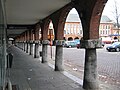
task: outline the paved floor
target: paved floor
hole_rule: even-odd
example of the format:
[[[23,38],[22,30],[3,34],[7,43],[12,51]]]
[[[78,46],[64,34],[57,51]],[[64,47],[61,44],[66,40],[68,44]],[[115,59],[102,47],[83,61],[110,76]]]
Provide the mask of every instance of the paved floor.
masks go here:
[[[73,81],[61,73],[59,72],[54,71],[53,69],[48,66],[48,64],[42,64],[38,58],[36,59],[29,55],[25,53],[21,50],[16,47],[13,46],[9,48],[9,50],[13,55],[13,65],[10,71],[11,72],[10,77],[11,80],[13,85],[18,85],[19,89],[20,90],[83,90],[81,86],[77,83]]]

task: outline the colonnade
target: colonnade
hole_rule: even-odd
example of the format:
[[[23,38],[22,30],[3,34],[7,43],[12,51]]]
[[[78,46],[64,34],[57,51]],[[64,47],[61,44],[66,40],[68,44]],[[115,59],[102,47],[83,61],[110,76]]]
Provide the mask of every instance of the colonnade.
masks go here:
[[[33,53],[33,43],[34,45],[34,58],[37,58],[39,55],[38,46],[41,45],[42,47],[42,63],[46,63],[48,61],[47,52],[47,47],[49,43],[48,38],[48,29],[50,21],[52,20],[55,33],[56,50],[55,57],[55,71],[62,71],[64,70],[63,65],[63,48],[64,32],[64,27],[66,19],[68,14],[72,8],[76,8],[77,11],[81,20],[82,25],[83,29],[83,40],[81,40],[81,48],[85,48],[85,60],[84,71],[83,88],[87,90],[98,90],[99,88],[98,82],[97,79],[97,56],[96,49],[102,47],[101,39],[100,41],[99,38],[99,27],[102,11],[107,0],[96,0],[95,4],[94,5],[89,2],[89,7],[86,6],[88,5],[84,5],[83,7],[83,3],[79,2],[79,0],[73,0],[72,2],[54,13],[47,17],[42,20],[36,24],[35,23],[34,27],[28,30],[27,30],[23,33],[15,38],[16,45],[25,51],[25,52],[30,54],[31,56]],[[40,39],[39,34],[40,34],[39,32],[41,28],[41,33],[42,37]],[[88,9],[89,8],[89,11]]]

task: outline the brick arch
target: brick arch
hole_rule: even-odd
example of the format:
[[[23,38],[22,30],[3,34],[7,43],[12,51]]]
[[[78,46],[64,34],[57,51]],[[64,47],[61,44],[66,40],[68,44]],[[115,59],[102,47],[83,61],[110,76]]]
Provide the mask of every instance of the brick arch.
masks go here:
[[[41,32],[42,38],[41,36],[42,40],[48,40],[48,30],[50,21],[49,18],[46,18],[40,22]]]
[[[53,40],[55,36],[55,34],[53,33],[55,33],[53,25],[52,19],[49,19],[50,22],[49,23],[48,33],[48,37],[49,41],[51,37],[52,41]],[[50,26],[50,24],[51,24],[51,25]],[[50,30],[51,30],[51,31],[50,32]]]
[[[102,13],[106,3],[108,0],[97,0],[97,2],[96,2],[94,7],[93,10],[91,17],[90,24],[90,38],[93,39],[98,39],[99,37],[99,26]]]
[[[78,1],[74,1],[75,7],[75,8],[77,11],[81,20],[82,25],[83,29],[83,38],[84,40],[93,39],[98,39],[99,37],[99,33],[98,28],[99,30],[100,19],[105,5],[108,0],[94,0],[91,4],[91,0],[90,2],[89,0],[87,4],[85,1],[80,2]]]
[[[41,27],[40,28],[40,24],[36,24],[34,30],[34,38],[35,40],[39,40],[39,32],[41,31],[39,31]]]
[[[51,16],[53,22],[53,26],[55,30],[55,39],[58,40],[63,40],[64,38],[64,28],[66,20],[67,17],[71,9],[74,8],[73,5],[74,7],[73,3],[71,3],[62,8],[58,11],[56,12],[52,15]]]

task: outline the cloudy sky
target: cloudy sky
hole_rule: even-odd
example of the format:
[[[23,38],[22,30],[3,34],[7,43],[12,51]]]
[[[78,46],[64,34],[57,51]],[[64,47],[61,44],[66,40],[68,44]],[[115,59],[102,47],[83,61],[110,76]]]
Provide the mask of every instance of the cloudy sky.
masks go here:
[[[107,2],[105,7],[103,11],[103,15],[107,15],[110,19],[114,20],[115,16],[114,18],[115,14],[115,7],[114,6],[116,1],[116,5],[118,9],[118,13],[120,14],[120,0],[108,0],[108,2]]]
[[[118,8],[119,13],[120,15],[120,0],[108,0],[108,2],[107,2],[102,14],[108,16],[111,20],[115,20],[114,17],[115,14],[113,13],[115,10],[114,5],[114,1],[118,2],[116,3]],[[75,9],[72,9],[70,13],[75,13],[76,14],[77,13]]]

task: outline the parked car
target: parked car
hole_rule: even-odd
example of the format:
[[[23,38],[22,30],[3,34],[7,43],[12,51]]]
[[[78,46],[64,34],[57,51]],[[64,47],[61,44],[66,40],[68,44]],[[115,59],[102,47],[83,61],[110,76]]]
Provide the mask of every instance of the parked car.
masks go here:
[[[111,51],[116,51],[116,52],[120,51],[120,42],[114,42],[114,43],[107,47],[106,46],[106,50],[110,52]]]
[[[80,49],[80,44],[81,43],[77,44],[77,49]]]
[[[74,41],[66,41],[64,45],[64,47],[71,48],[72,47],[76,47],[77,43]]]

